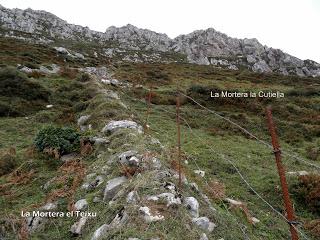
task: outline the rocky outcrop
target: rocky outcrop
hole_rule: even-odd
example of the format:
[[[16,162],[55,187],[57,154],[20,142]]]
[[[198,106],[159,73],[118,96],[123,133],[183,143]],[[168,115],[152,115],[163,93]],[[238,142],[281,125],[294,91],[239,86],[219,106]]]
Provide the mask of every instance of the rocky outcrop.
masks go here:
[[[117,47],[104,49],[99,54],[112,58],[116,54],[120,54],[122,61],[136,62],[151,61],[163,61],[160,53],[176,53],[185,55],[190,63],[213,65],[234,70],[244,67],[255,72],[266,73],[274,72],[286,75],[291,74],[302,76],[320,76],[320,64],[310,60],[302,60],[285,53],[278,49],[274,49],[263,45],[256,39],[242,39],[232,38],[211,28],[204,30],[198,30],[186,35],[181,35],[172,40],[165,34],[158,33],[145,29],[141,29],[129,24],[119,28],[113,26],[108,28],[104,33],[91,30],[87,27],[70,24],[54,15],[44,11],[37,11],[30,9],[23,10],[19,9],[8,9],[0,6],[0,27],[6,31],[5,36],[15,36],[16,32],[32,33],[33,36],[37,36],[39,40],[43,38],[53,41],[58,38],[79,41],[96,41],[102,43],[111,42],[116,43]],[[69,55],[80,59],[84,59],[83,53],[71,53],[66,49],[60,46],[55,48],[58,52]],[[99,55],[95,51],[95,56]]]

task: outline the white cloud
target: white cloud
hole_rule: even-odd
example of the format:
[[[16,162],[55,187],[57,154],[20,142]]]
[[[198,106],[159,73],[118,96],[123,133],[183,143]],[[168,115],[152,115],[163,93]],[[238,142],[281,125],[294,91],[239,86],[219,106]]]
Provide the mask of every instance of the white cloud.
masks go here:
[[[54,1],[34,0],[0,0],[0,4],[6,7],[30,8],[41,10],[45,10],[55,14],[68,22],[90,27],[95,30],[103,31],[111,25],[120,26],[130,23],[142,28],[147,28],[158,32],[167,33],[171,38],[181,34],[185,34],[195,30],[212,27],[233,37],[242,38],[257,38],[262,44],[281,49],[288,53],[303,59],[312,59],[320,62],[320,33],[319,29],[320,17],[320,0],[240,0],[163,0],[159,1],[143,0],[93,0],[89,1],[79,0],[58,0]]]

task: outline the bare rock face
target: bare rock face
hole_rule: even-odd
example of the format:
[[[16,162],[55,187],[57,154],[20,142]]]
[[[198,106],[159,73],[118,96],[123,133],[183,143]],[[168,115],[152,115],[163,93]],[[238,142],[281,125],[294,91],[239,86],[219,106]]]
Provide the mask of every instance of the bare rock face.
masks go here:
[[[109,41],[117,43],[117,48],[104,49],[101,54],[112,58],[115,54],[120,54],[123,61],[138,62],[151,60],[154,61],[162,61],[159,53],[167,52],[183,54],[190,63],[219,66],[234,70],[244,67],[256,72],[267,73],[275,72],[286,75],[291,74],[302,76],[320,76],[320,64],[310,60],[301,60],[277,49],[270,48],[261,44],[257,39],[239,39],[230,37],[212,28],[197,31],[171,39],[165,34],[158,33],[145,29],[141,29],[129,24],[119,28],[113,26],[108,28],[104,33],[91,30],[86,27],[70,24],[50,13],[43,11],[37,11],[30,9],[23,10],[19,9],[8,9],[0,6],[0,26],[7,31],[6,35],[15,37],[12,30],[30,33],[35,36],[40,40],[44,38],[51,41],[58,39],[66,39],[78,41],[96,41],[102,43]],[[59,47],[55,49],[65,54],[72,54],[62,47]],[[81,53],[76,53],[71,55],[82,60],[85,56]],[[144,53],[138,56],[137,51],[152,51],[148,56]]]

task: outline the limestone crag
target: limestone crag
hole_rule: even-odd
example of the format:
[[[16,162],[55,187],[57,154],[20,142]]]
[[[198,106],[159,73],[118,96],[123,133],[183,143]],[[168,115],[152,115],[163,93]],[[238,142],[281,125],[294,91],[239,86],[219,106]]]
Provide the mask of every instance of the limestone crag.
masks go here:
[[[95,56],[101,55],[112,58],[116,55],[121,56],[121,61],[136,62],[144,62],[149,61],[153,62],[186,61],[192,63],[209,65],[209,64],[233,70],[237,70],[244,67],[255,72],[264,73],[271,73],[273,72],[285,75],[311,76],[316,77],[320,76],[320,64],[310,60],[302,60],[288,54],[278,49],[271,48],[263,45],[256,39],[239,39],[230,37],[211,28],[204,30],[198,30],[186,35],[181,35],[173,39],[169,38],[166,34],[158,33],[145,29],[141,29],[129,24],[122,27],[109,27],[104,33],[91,30],[87,27],[71,24],[48,12],[29,9],[24,10],[18,9],[9,9],[5,8],[0,5],[0,23],[1,35],[15,37],[21,39],[28,39],[23,33],[32,34],[33,38],[37,37],[39,42],[47,43],[53,42],[57,39],[65,39],[77,41],[97,42],[105,45],[112,42],[114,46],[109,48],[102,48],[102,52],[99,53],[95,52]],[[161,53],[179,54],[186,57],[181,58],[165,60],[161,58]],[[71,55],[77,58],[84,59],[84,52]],[[60,50],[64,47],[58,46],[56,49]]]

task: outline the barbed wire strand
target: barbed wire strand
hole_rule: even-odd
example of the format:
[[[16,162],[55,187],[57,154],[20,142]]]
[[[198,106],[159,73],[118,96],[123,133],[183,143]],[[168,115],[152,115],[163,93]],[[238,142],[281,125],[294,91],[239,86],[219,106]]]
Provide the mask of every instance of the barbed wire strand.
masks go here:
[[[272,149],[273,148],[271,144],[268,143],[259,138],[248,130],[231,120],[230,119],[223,116],[215,111],[204,106],[197,101],[191,97],[181,92],[179,92],[180,94],[189,99],[196,104],[202,108],[213,114],[222,119],[226,121],[235,126],[262,144]],[[296,155],[288,153],[288,152],[282,149],[283,156],[284,155],[293,158],[304,163],[308,165],[316,168],[320,170],[320,166],[316,164],[310,162]]]

